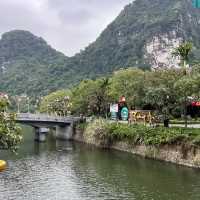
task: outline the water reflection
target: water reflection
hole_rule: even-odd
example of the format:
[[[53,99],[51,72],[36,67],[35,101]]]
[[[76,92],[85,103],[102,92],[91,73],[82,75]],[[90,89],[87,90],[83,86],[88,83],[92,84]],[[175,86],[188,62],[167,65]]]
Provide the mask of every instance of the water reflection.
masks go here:
[[[34,135],[29,129],[25,135],[25,139],[17,157],[6,152],[0,152],[1,159],[8,160],[9,166],[8,170],[0,175],[0,199],[6,199],[23,200],[27,199],[36,200],[88,200],[93,199],[98,200],[102,199],[111,200],[109,199],[117,200],[128,199],[135,200],[200,200],[200,171],[155,161],[147,160],[125,153],[113,151],[109,151],[98,149],[84,145],[70,142],[56,141],[49,136],[48,142],[43,144],[34,143]]]

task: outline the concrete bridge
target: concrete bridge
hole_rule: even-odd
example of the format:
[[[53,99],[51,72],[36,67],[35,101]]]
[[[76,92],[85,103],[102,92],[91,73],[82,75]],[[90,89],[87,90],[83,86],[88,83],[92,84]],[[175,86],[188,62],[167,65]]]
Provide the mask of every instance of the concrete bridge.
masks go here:
[[[40,142],[44,142],[46,140],[46,136],[49,131],[50,128],[55,128],[56,130],[56,138],[61,139],[68,140],[72,139],[74,131],[74,126],[75,124],[80,122],[82,119],[81,117],[77,117],[69,116],[65,117],[55,116],[44,114],[38,114],[22,113],[18,113],[17,116],[16,121],[19,123],[25,124],[34,127],[35,131],[35,139]]]

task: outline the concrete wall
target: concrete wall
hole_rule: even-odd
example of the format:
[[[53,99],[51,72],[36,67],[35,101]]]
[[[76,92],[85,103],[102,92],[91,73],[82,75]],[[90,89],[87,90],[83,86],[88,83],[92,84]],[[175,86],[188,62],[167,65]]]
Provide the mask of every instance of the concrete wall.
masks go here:
[[[117,141],[105,147],[107,148],[114,149],[127,152],[147,158],[169,162],[180,165],[196,168],[200,168],[200,147],[196,146],[192,146],[188,144],[176,144],[156,146],[140,145],[136,145],[129,143],[131,142],[123,141]],[[86,138],[89,136],[80,129],[76,129],[76,131],[73,137],[74,140],[76,141],[85,143],[97,146],[98,147],[103,148],[106,146],[102,146],[101,143],[94,138]]]
[[[73,122],[71,125],[63,126],[56,126],[56,133],[55,135],[57,139],[68,140],[74,139],[73,138],[74,131],[74,127]]]

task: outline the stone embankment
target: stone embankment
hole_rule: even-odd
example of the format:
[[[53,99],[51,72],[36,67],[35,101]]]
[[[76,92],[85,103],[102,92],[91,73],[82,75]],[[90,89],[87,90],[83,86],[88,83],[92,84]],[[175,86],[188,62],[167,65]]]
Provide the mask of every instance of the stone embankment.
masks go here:
[[[182,165],[195,168],[200,168],[200,148],[198,147],[188,145],[184,144],[172,144],[155,146],[147,145],[136,145],[132,144],[128,141],[118,141],[105,146],[106,145],[102,145],[100,141],[93,137],[91,137],[82,129],[77,128],[73,139],[76,141],[85,143],[90,145],[94,145],[101,148],[108,148],[122,151],[131,153],[147,158],[163,161],[170,162],[175,164]]]

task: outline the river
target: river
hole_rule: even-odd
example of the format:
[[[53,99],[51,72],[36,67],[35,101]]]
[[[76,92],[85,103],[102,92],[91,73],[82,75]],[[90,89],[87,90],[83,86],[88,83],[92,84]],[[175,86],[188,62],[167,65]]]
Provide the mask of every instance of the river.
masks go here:
[[[43,144],[34,143],[34,134],[30,129],[26,129],[23,143],[17,155],[13,155],[7,152],[0,151],[0,159],[6,159],[9,165],[6,171],[0,173],[0,200],[200,200],[200,170],[192,169],[162,162],[149,160],[138,157],[128,153],[113,151],[103,150],[77,143],[69,142],[55,141],[50,135],[47,143]]]

